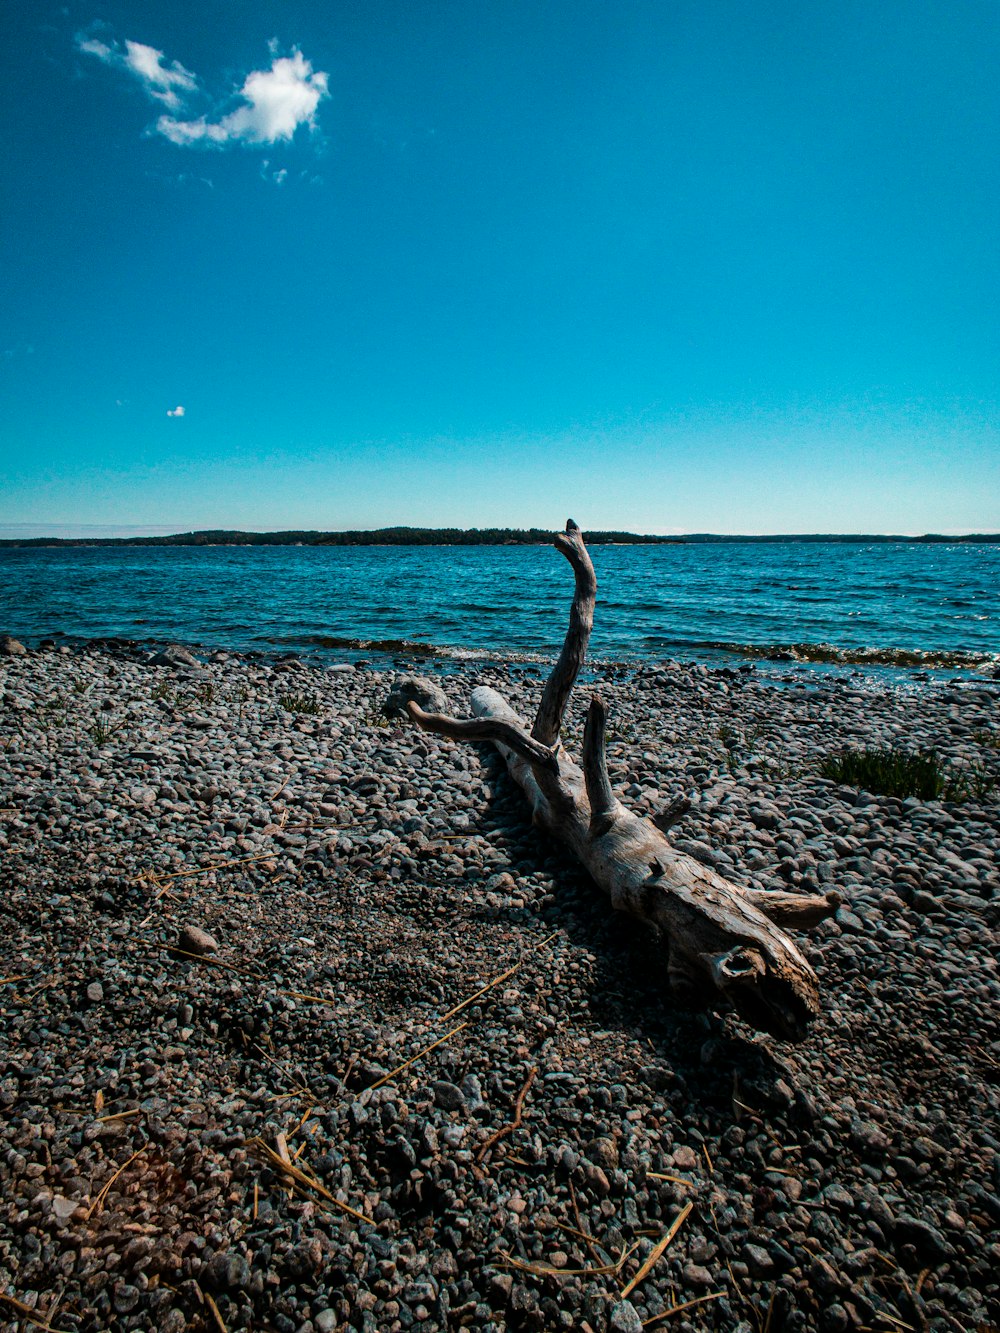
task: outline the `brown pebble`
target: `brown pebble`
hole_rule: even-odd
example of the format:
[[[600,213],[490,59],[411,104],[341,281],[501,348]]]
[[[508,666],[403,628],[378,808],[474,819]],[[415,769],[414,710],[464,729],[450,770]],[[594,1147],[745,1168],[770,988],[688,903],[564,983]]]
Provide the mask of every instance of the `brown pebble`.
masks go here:
[[[178,949],[201,956],[218,952],[218,943],[209,933],[197,927],[188,925],[181,930],[178,941]]]

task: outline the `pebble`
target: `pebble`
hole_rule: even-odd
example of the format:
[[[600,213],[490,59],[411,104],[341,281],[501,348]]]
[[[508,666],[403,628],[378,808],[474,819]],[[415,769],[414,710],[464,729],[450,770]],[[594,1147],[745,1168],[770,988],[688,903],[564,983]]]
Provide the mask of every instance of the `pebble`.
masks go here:
[[[186,924],[181,930],[178,939],[178,946],[181,950],[201,956],[218,953],[219,945],[213,936],[201,928]]]
[[[523,800],[485,751],[424,735],[381,708],[408,664],[329,671],[311,662],[202,652],[163,671],[147,646],[122,643],[0,656],[0,774],[0,863],[8,912],[0,956],[0,1003],[0,1284],[27,1305],[53,1290],[79,1330],[181,1330],[203,1320],[210,1293],[227,1329],[377,1330],[636,1329],[672,1304],[721,1290],[727,1294],[679,1317],[687,1329],[751,1329],[751,1309],[792,1333],[881,1325],[883,1313],[929,1329],[1000,1324],[994,1232],[1000,1220],[1000,1144],[996,1124],[1000,822],[995,794],[957,804],[876,797],[820,778],[820,757],[844,744],[910,743],[998,774],[996,689],[890,686],[784,671],[787,679],[674,664],[594,666],[611,711],[609,766],[614,788],[649,814],[673,810],[670,836],[742,883],[841,894],[840,916],[795,939],[820,974],[824,1011],[804,1042],[792,1048],[671,1000],[663,986],[663,951],[597,895],[569,856],[534,830]],[[493,684],[527,717],[537,704],[540,678],[493,662],[427,678],[463,714],[473,685]],[[258,1141],[277,1151],[280,1136],[323,1191],[374,1220],[370,1226],[273,1170]],[[695,1204],[671,1246],[627,1300],[620,1290],[689,1201]],[[595,1259],[578,1229],[613,1256],[638,1245],[619,1276],[586,1276]],[[917,1307],[887,1305],[887,1259],[919,1294]],[[564,743],[578,749],[588,690],[573,701]],[[185,966],[174,949],[215,954],[228,966]],[[560,1270],[558,1280],[507,1267],[505,1257]],[[509,1128],[532,1070],[519,1128]],[[101,1212],[82,1217],[106,1185]]]

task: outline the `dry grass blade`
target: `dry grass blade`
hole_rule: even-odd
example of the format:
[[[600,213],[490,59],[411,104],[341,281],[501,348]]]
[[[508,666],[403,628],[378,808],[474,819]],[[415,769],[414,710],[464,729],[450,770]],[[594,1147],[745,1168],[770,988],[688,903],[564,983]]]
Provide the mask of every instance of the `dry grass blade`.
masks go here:
[[[324,997],[305,993],[280,990],[276,994],[295,999],[332,1006],[336,1004],[336,999],[333,997]]]
[[[575,1222],[580,1236],[584,1238],[591,1255],[601,1264],[605,1261],[599,1250],[601,1248],[596,1238],[587,1236],[583,1229],[575,1189],[572,1179],[569,1179],[569,1188],[572,1208]]]
[[[540,1263],[525,1263],[508,1254],[503,1255],[505,1264],[521,1271],[544,1277],[558,1277],[581,1276],[590,1277],[607,1276],[617,1274],[627,1255],[624,1249],[621,1258],[615,1263],[586,1268],[559,1268],[552,1265]]]
[[[471,1004],[477,999],[495,987],[518,971],[523,963],[518,962],[482,987],[472,995],[454,1007],[441,1017],[441,1022],[447,1021],[452,1017]]]
[[[671,1174],[648,1171],[646,1174],[648,1178],[665,1181],[690,1187],[696,1183],[689,1179]]]
[[[46,1330],[50,1333],[68,1333],[68,1330],[57,1330],[48,1322],[44,1322],[37,1317],[39,1313],[7,1292],[0,1291],[0,1301],[5,1302],[18,1312],[19,1316],[26,1322],[40,1329]]]
[[[298,1134],[312,1115],[315,1107],[311,1104],[302,1115],[294,1130],[292,1130],[290,1136],[294,1136]]]
[[[443,1015],[440,1021],[447,1021],[452,1017],[471,1004],[482,995],[486,993],[517,972],[523,965],[523,959],[490,981],[476,992]],[[536,952],[556,937],[557,932],[551,934],[532,948],[531,952]]]
[[[229,1333],[216,1303],[211,1294],[207,1292],[202,1293],[205,1302],[208,1306],[209,1310],[220,1333]]]
[[[503,1126],[487,1139],[477,1152],[476,1158],[477,1162],[481,1161],[488,1151],[493,1147],[504,1137],[521,1126],[524,1102],[538,1072],[537,1065],[530,1070],[526,1081],[516,1099],[514,1118],[512,1122]]]
[[[635,1275],[622,1289],[622,1297],[627,1298],[630,1294],[649,1274],[674,1238],[693,1208],[693,1204],[688,1202],[672,1223],[669,1229],[657,1244]]]
[[[329,1202],[360,1221],[371,1224],[371,1219],[364,1214],[339,1200],[317,1180],[300,1167],[289,1161],[285,1160],[261,1138],[257,1137],[249,1141],[250,1146],[260,1151],[270,1163],[295,1181],[314,1191]]]
[[[178,879],[196,876],[218,870],[249,864],[268,859],[274,859],[275,854],[273,851],[246,858],[219,863],[202,868],[189,870],[163,875],[153,872],[157,881],[161,883]],[[139,876],[140,880],[145,876]]]
[[[601,1247],[599,1241],[589,1233],[566,1224],[557,1222],[555,1227],[568,1234],[584,1241],[599,1266],[609,1262],[599,1251]]]
[[[643,1323],[643,1328],[650,1327],[677,1314],[708,1302],[720,1299],[726,1294],[723,1290],[671,1306]]]
[[[282,1094],[286,1096],[304,1093],[314,1097],[314,1095],[305,1083],[299,1080],[293,1072],[274,1058],[259,1044],[259,1043],[253,1042],[252,1046],[271,1064],[296,1085],[292,1094]]]
[[[97,1196],[86,1213],[86,1219],[89,1220],[95,1212],[99,1212],[112,1186],[132,1162],[136,1160],[145,1150],[148,1145],[144,1144],[134,1153],[116,1170]]]
[[[137,1107],[137,1109],[129,1110],[98,1117],[95,1123],[104,1123],[116,1121],[143,1115],[143,1111]]]
[[[220,961],[209,956],[188,951],[172,945],[166,946],[170,953],[189,958],[242,975],[259,978],[260,974]]]
[[[0,978],[0,985],[11,984],[27,979],[28,974],[23,974],[21,975],[13,975]]]
[[[369,1089],[375,1089],[391,1081],[400,1073],[434,1049],[468,1026],[468,1023],[462,1023],[440,1038],[429,1045],[385,1075],[369,1085]]]

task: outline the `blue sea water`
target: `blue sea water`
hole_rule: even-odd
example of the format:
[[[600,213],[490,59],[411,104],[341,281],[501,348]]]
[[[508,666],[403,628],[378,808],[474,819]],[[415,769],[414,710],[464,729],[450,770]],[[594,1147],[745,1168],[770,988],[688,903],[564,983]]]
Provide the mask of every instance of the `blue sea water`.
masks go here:
[[[42,637],[150,639],[263,651],[313,651],[333,658],[426,653],[448,658],[496,654],[531,659],[559,651],[573,583],[568,564],[549,547],[217,547],[8,548],[0,550],[0,631],[34,642]],[[679,658],[717,662],[772,657],[896,666],[949,667],[987,665],[1000,654],[1000,544],[917,545],[856,542],[594,547],[599,593],[591,655],[594,659]]]

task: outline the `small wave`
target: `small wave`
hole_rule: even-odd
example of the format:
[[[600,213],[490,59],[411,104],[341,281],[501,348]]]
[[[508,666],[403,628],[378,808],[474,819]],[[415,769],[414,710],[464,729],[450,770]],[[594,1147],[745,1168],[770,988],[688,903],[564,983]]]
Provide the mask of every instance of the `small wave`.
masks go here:
[[[547,662],[552,659],[545,654],[524,651],[465,647],[457,645],[441,645],[404,639],[372,639],[312,634],[295,636],[258,636],[258,640],[278,645],[301,648],[305,646],[338,651],[445,659],[463,661],[493,661],[523,663]]]
[[[1000,655],[960,650],[925,650],[871,647],[839,647],[828,643],[758,644],[747,644],[717,641],[689,642],[688,647],[705,649],[764,660],[931,669],[962,669],[973,670],[1000,664]]]

